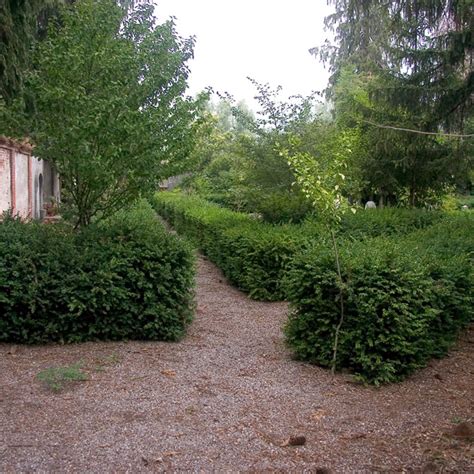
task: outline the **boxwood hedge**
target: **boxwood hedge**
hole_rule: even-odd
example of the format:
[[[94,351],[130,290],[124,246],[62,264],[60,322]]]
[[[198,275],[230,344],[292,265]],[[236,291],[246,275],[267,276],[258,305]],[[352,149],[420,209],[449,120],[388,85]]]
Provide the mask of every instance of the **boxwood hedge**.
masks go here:
[[[340,336],[337,367],[350,369],[363,380],[377,384],[400,380],[418,368],[425,366],[429,358],[443,356],[455,340],[459,332],[473,317],[473,269],[473,214],[461,213],[450,214],[444,213],[389,209],[363,212],[344,218],[338,237],[341,255],[346,313]],[[339,318],[339,285],[332,251],[321,225],[313,219],[300,225],[273,226],[256,221],[248,215],[233,212],[195,197],[177,194],[161,193],[155,200],[156,209],[180,231],[191,238],[224,272],[230,280],[256,299],[289,299],[291,311],[285,330],[287,341],[298,358],[325,366],[331,366],[334,334]]]
[[[142,202],[133,209],[121,212],[102,224],[89,227],[78,234],[65,225],[42,225],[34,223],[22,223],[13,219],[6,219],[0,226],[0,341],[28,343],[41,343],[50,341],[71,342],[90,340],[149,339],[176,340],[182,336],[192,316],[194,267],[192,251],[186,243],[166,232],[150,205]]]
[[[473,218],[463,216],[444,220],[424,230],[420,230],[395,240],[385,237],[369,239],[362,242],[341,242],[341,253],[346,313],[340,336],[337,366],[352,369],[362,380],[377,384],[400,380],[418,368],[425,366],[429,359],[444,355],[459,333],[473,318],[473,273],[472,269],[473,243],[472,236]],[[331,364],[335,328],[339,319],[339,286],[330,249],[322,245],[315,245],[295,258],[285,280],[288,296],[292,309],[285,331],[287,340],[297,357],[324,366]]]
[[[297,249],[306,242],[307,237],[298,226],[277,226],[261,222],[246,214],[231,211],[195,196],[188,196],[177,193],[159,193],[155,200],[155,206],[158,212],[173,225],[176,230],[189,238],[215,263],[220,267],[228,279],[239,288],[249,293],[250,298],[262,300],[281,300],[285,298],[284,290],[281,284],[283,276]]]
[[[395,236],[404,235],[418,230],[427,228],[447,218],[448,214],[445,212],[432,210],[418,209],[388,208],[376,209],[361,210],[355,214],[348,213],[342,218],[340,234],[349,238],[356,239],[361,239],[380,236]]]

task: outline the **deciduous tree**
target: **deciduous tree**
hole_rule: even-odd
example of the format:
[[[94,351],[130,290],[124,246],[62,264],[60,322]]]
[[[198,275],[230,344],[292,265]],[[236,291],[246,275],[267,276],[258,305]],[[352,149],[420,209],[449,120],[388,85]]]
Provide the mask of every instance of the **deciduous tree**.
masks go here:
[[[77,226],[86,226],[94,219],[104,218],[142,194],[156,189],[160,180],[180,171],[192,145],[192,131],[198,105],[184,95],[189,71],[187,64],[193,53],[194,38],[184,39],[177,34],[173,20],[157,25],[151,2],[142,2],[128,12],[111,0],[78,0],[74,5],[61,11],[61,25],[52,25],[45,40],[39,43],[34,55],[35,67],[26,84],[27,92],[36,109],[27,132],[35,147],[35,155],[52,162],[60,174],[65,197],[72,217]]]

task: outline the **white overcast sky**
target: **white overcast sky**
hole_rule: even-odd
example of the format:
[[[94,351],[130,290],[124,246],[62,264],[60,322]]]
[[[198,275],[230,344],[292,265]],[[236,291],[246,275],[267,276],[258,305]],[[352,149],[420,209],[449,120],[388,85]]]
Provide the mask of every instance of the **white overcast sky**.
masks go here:
[[[315,90],[321,90],[326,86],[328,74],[322,65],[307,51],[312,47],[321,45],[328,33],[324,31],[323,19],[332,11],[325,0],[155,0],[157,19],[161,22],[172,16],[176,17],[177,32],[182,36],[196,36],[195,57],[190,64],[191,72],[189,93],[193,95],[209,85],[220,92],[230,92],[236,100],[244,100],[253,107],[252,98],[255,94],[255,89],[245,77],[249,76],[260,82],[283,86],[283,98],[296,94],[306,95]]]

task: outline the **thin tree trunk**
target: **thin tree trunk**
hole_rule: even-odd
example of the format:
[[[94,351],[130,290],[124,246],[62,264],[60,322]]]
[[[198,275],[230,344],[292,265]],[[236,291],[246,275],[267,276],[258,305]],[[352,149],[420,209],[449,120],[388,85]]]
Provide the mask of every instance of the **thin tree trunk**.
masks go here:
[[[341,269],[338,249],[334,231],[330,229],[332,241],[339,283],[340,312],[340,317],[339,322],[336,328],[334,340],[333,352],[333,356],[331,366],[331,372],[334,376],[335,373],[337,354],[339,339],[340,330],[342,325],[344,321],[344,303],[343,282]]]

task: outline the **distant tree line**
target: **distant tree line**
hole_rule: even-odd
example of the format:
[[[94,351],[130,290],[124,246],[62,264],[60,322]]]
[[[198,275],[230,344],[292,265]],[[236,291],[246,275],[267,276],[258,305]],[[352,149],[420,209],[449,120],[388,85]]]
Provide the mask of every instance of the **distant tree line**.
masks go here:
[[[298,200],[301,191],[285,158],[303,152],[311,155],[321,171],[334,169],[332,163],[346,149],[343,194],[353,202],[375,200],[379,205],[436,206],[450,193],[471,191],[473,182],[474,136],[473,99],[474,95],[473,38],[474,11],[471,0],[434,0],[411,2],[399,0],[333,0],[334,12],[325,21],[335,39],[310,52],[323,60],[330,70],[330,81],[324,95],[325,104],[315,105],[317,96],[279,101],[280,90],[254,81],[261,109],[256,120],[247,120],[236,106],[232,109],[248,131],[226,130],[224,138],[220,115],[224,109],[222,105],[213,113],[217,118],[212,147],[200,149],[201,162],[208,164],[193,184],[211,197],[239,208],[263,212],[267,202],[274,206],[290,206],[286,213],[296,219],[300,215],[290,204]],[[350,136],[351,147],[340,145]]]

